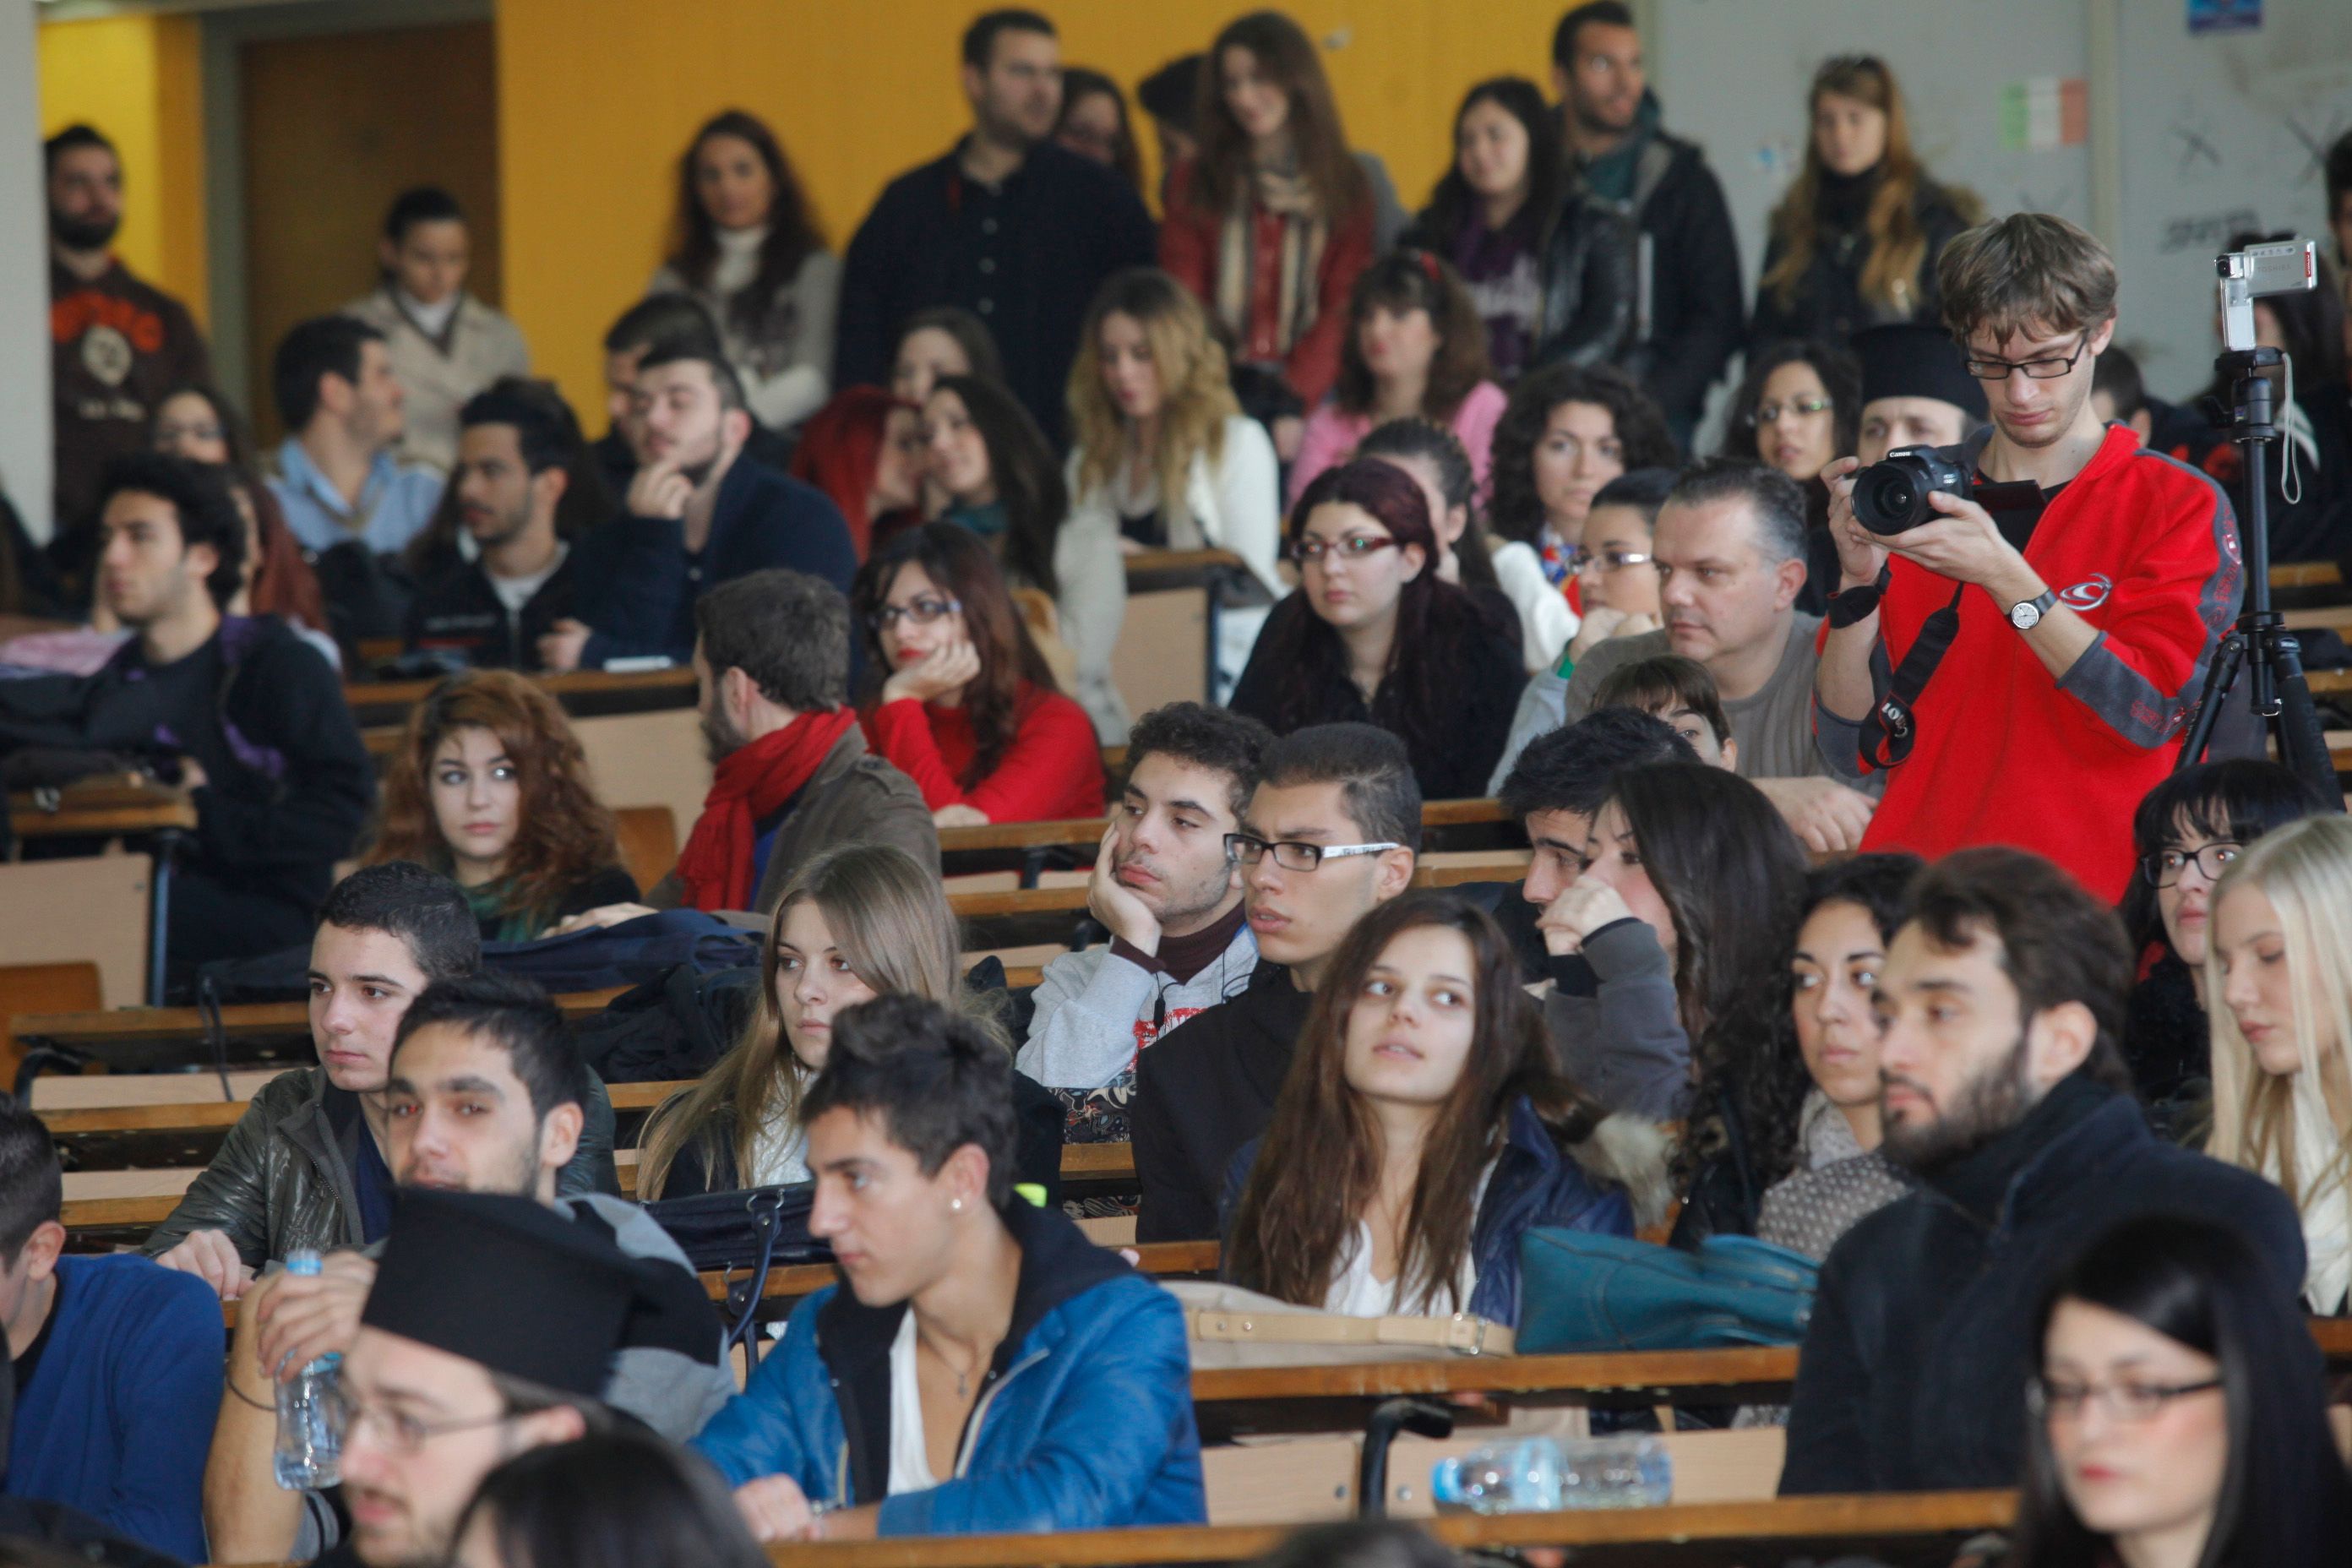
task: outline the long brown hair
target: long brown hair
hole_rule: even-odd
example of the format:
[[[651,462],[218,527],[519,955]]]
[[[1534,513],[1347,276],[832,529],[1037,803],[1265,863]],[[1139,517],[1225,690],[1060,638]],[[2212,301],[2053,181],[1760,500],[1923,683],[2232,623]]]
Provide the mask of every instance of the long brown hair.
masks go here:
[[[1874,56],[1850,54],[1827,59],[1816,73],[1808,96],[1808,116],[1817,112],[1822,96],[1834,94],[1879,109],[1886,117],[1885,144],[1879,164],[1879,181],[1864,222],[1870,250],[1858,282],[1864,301],[1900,310],[1916,310],[1921,297],[1920,276],[1928,241],[1918,219],[1918,199],[1927,182],[1912,145],[1903,98],[1891,68]],[[1825,173],[1810,124],[1801,172],[1771,217],[1772,235],[1781,247],[1780,258],[1761,281],[1784,308],[1790,306],[1817,252],[1817,205]],[[1964,191],[1942,191],[1973,222],[1976,201]]]
[[[658,1197],[680,1152],[701,1137],[723,1131],[737,1152],[738,1183],[748,1180],[743,1158],[772,1119],[795,1120],[810,1072],[793,1056],[776,1000],[781,935],[792,910],[805,902],[816,905],[856,977],[880,994],[909,994],[952,1005],[962,1002],[958,925],[937,875],[892,845],[848,844],[826,851],[805,865],[789,884],[772,914],[761,954],[761,982],[755,1009],[737,1044],[694,1085],[670,1097],[649,1117],[642,1133],[638,1191],[645,1197]]]
[[[740,330],[755,333],[763,329],[780,291],[793,280],[809,254],[823,248],[824,239],[807,197],[774,132],[762,121],[741,110],[729,109],[707,121],[697,132],[679,161],[675,247],[668,260],[672,268],[694,289],[709,290],[719,258],[716,226],[698,198],[696,166],[699,153],[711,138],[723,135],[743,141],[755,151],[772,181],[772,195],[757,271],[751,282],[723,303],[726,315]]]
[[[1041,691],[1058,692],[1058,685],[1028,632],[987,542],[961,525],[935,521],[897,534],[877,551],[853,582],[851,610],[866,638],[866,682],[858,706],[871,711],[890,672],[876,619],[899,571],[909,563],[919,565],[937,587],[958,602],[981,673],[966,689],[963,700],[977,742],[972,760],[958,784],[968,789],[995,771],[1018,730],[1024,682]]]
[[[453,860],[432,808],[429,780],[435,755],[453,731],[470,725],[490,731],[517,771],[520,795],[518,829],[502,876],[509,889],[508,914],[551,910],[570,887],[620,860],[614,816],[596,795],[581,744],[559,702],[538,685],[509,670],[478,670],[455,675],[438,684],[413,711],[401,742],[385,768],[381,815],[364,859],[369,864],[407,860],[446,871]]]
[[[1348,143],[1340,112],[1315,45],[1295,20],[1278,11],[1259,11],[1244,15],[1225,26],[1203,58],[1195,100],[1199,150],[1190,187],[1191,201],[1202,211],[1223,215],[1250,177],[1251,141],[1224,102],[1221,65],[1230,48],[1244,48],[1286,94],[1288,128],[1299,169],[1313,188],[1324,220],[1337,225],[1369,197],[1367,181]]]
[[[1339,949],[1317,994],[1260,1147],[1280,1155],[1258,1160],[1251,1171],[1233,1222],[1226,1266],[1235,1282],[1295,1303],[1319,1306],[1328,1295],[1336,1264],[1378,1189],[1381,1170],[1381,1133],[1362,1098],[1344,1079],[1349,1015],[1370,970],[1393,939],[1407,931],[1433,926],[1458,931],[1472,947],[1475,1023],[1463,1073],[1430,1127],[1399,1250],[1398,1299],[1426,1310],[1467,1310],[1454,1294],[1473,1235],[1476,1190],[1482,1173],[1501,1147],[1513,1104],[1526,1096],[1562,1145],[1584,1142],[1602,1119],[1601,1110],[1557,1073],[1539,1011],[1525,992],[1511,948],[1489,915],[1451,893],[1420,891],[1381,904],[1358,922]]]
[[[1364,358],[1359,333],[1375,307],[1400,314],[1417,309],[1427,312],[1440,342],[1430,364],[1420,414],[1425,418],[1449,423],[1470,393],[1489,374],[1486,327],[1466,288],[1452,266],[1430,251],[1402,247],[1377,260],[1360,276],[1350,295],[1349,328],[1343,339],[1335,398],[1341,410],[1360,416],[1372,411],[1378,395],[1374,376]]]

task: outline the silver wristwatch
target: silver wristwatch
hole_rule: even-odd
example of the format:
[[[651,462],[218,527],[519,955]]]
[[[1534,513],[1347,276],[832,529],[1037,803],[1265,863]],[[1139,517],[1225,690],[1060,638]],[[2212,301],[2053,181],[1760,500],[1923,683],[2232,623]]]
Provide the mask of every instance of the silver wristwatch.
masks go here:
[[[2034,628],[2056,604],[2056,596],[2053,591],[2046,590],[2036,597],[2012,605],[2008,611],[2008,617],[2011,626],[2021,632]]]

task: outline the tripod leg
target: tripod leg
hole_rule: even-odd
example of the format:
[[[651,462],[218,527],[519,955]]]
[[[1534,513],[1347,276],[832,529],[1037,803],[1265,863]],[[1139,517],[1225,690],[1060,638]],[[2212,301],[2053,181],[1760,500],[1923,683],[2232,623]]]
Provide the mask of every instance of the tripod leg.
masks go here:
[[[2176,762],[2176,770],[2194,766],[2204,759],[2222,708],[2234,685],[2247,655],[2247,639],[2242,630],[2231,629],[2218,646],[2193,710],[2189,736]]]
[[[2335,810],[2342,811],[2344,795],[2300,660],[2299,641],[2290,634],[2273,634],[2255,656],[2266,660],[2275,679],[2279,711],[2270,722],[2278,742],[2281,763],[2307,781]]]

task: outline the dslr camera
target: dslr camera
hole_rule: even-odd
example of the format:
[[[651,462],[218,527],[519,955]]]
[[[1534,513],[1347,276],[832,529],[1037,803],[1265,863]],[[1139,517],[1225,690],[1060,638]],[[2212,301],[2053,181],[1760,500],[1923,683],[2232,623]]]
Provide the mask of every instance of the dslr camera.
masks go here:
[[[1857,473],[1851,497],[1853,513],[1864,529],[1874,534],[1890,535],[1914,529],[1941,515],[1930,506],[1928,496],[1936,491],[1965,498],[1970,488],[1967,473],[1931,447],[1916,446],[1894,449],[1880,462]]]

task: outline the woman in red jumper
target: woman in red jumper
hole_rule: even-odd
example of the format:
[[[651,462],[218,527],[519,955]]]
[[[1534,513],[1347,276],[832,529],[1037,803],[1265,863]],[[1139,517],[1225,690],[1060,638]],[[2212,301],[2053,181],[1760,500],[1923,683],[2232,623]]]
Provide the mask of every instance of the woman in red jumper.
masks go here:
[[[956,524],[935,521],[897,535],[877,550],[853,585],[852,608],[868,632],[867,695],[861,706],[870,745],[917,783],[939,826],[1099,816],[1105,781],[1094,726],[1080,705],[1062,694],[1025,628],[986,541]]]
[[[1203,60],[1198,155],[1173,172],[1160,237],[1160,265],[1201,298],[1233,337],[1237,363],[1262,365],[1278,373],[1308,409],[1320,403],[1338,379],[1350,291],[1373,256],[1374,212],[1364,174],[1349,147],[1338,109],[1315,47],[1297,24],[1280,13],[1263,11],[1242,16],[1224,28]],[[1276,442],[1286,460],[1296,456],[1298,430],[1278,427]]]

